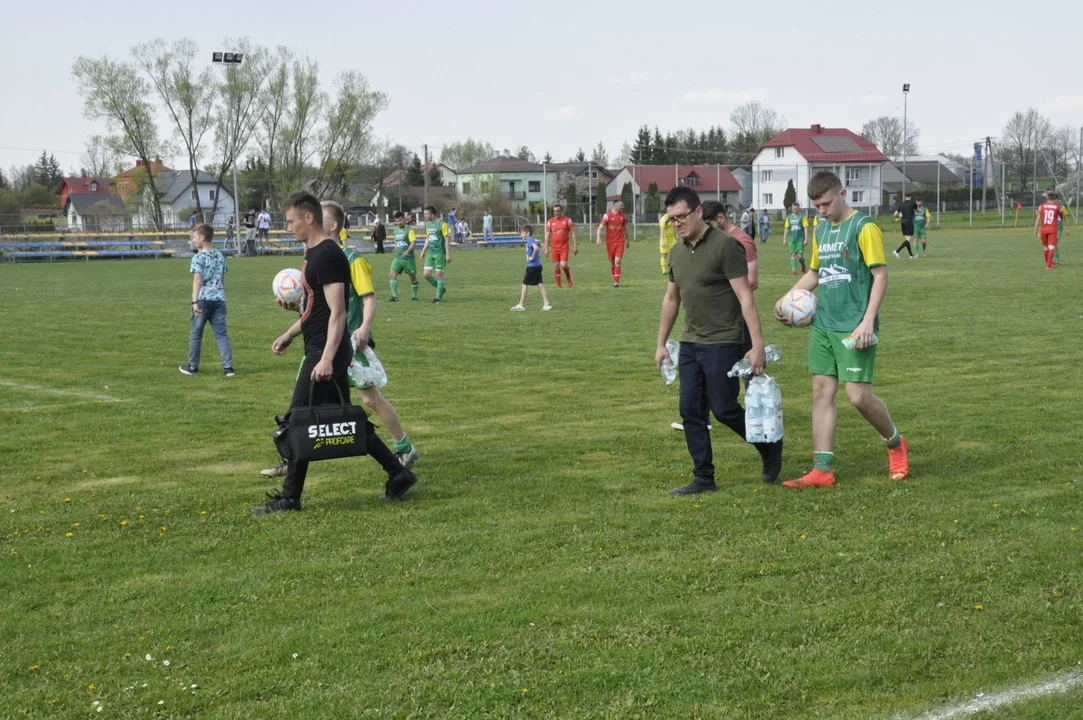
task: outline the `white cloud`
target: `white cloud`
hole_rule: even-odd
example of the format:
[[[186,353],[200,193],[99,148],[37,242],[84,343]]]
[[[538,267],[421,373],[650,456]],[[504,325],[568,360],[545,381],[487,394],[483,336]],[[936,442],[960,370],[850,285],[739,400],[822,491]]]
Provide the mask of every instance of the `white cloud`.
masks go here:
[[[892,104],[893,101],[887,96],[876,94],[862,96],[861,103],[863,105],[870,105],[872,106]]]
[[[705,91],[688,91],[682,97],[682,102],[686,104],[710,104],[733,103],[742,103],[750,101],[763,101],[767,95],[767,90],[763,88],[751,90],[744,90],[726,91],[713,88]]]
[[[558,107],[545,110],[545,115],[550,116],[562,117],[566,118],[578,114],[576,108],[569,106],[562,106]]]
[[[1074,96],[1059,96],[1051,102],[1046,104],[1043,109],[1049,111],[1058,111],[1083,109],[1083,95],[1076,95]]]

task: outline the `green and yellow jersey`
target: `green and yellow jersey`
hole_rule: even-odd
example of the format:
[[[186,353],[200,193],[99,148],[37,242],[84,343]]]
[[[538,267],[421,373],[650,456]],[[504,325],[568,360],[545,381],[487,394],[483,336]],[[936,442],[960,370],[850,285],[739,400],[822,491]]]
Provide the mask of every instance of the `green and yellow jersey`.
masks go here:
[[[869,304],[873,281],[871,268],[886,264],[881,230],[869,216],[855,210],[844,220],[837,224],[826,222],[817,225],[809,268],[818,272],[819,296],[814,323],[815,328],[837,332],[852,332],[861,323]]]

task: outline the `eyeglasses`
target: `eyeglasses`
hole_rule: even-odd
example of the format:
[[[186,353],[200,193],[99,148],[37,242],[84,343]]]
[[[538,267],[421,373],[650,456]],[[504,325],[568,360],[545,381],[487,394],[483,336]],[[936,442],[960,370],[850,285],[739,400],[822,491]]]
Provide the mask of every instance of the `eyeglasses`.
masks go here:
[[[687,221],[690,216],[694,214],[695,208],[693,209],[681,214],[669,214],[669,220],[674,224],[683,224]]]

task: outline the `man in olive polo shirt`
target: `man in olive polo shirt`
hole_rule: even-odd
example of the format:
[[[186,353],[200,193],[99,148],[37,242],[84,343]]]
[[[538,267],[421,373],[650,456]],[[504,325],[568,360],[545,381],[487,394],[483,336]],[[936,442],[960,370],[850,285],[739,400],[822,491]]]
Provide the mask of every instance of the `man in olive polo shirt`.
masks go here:
[[[672,495],[686,495],[717,490],[708,422],[710,413],[744,440],[746,434],[744,411],[738,401],[740,381],[726,374],[743,357],[748,357],[756,374],[762,372],[765,364],[765,351],[759,319],[748,278],[748,264],[742,244],[733,236],[705,223],[698,193],[688,187],[678,186],[666,196],[666,211],[680,239],[670,252],[669,281],[662,308],[655,361],[659,366],[668,355],[665,344],[676,321],[683,301],[685,309],[685,331],[681,337],[678,369],[680,380],[680,408],[688,450],[693,460],[693,480],[689,485],[672,490]],[[763,482],[774,482],[781,471],[782,440],[775,443],[755,443],[763,461]],[[745,351],[745,329],[747,325],[752,343],[751,350]]]

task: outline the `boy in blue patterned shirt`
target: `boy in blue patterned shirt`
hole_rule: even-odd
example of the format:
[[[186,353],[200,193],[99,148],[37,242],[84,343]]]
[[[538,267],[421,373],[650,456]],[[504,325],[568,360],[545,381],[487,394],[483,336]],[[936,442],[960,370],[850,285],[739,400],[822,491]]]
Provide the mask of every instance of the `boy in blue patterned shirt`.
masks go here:
[[[224,278],[227,269],[224,256],[212,246],[213,228],[206,223],[195,226],[193,236],[198,246],[198,251],[192,258],[190,272],[193,277],[191,326],[188,363],[179,367],[180,372],[186,375],[193,375],[198,372],[204,327],[209,322],[218,345],[225,374],[228,378],[234,376],[231,346],[227,335]]]

